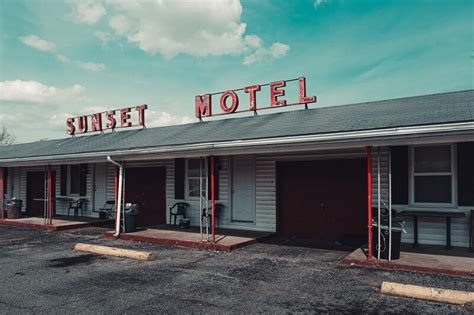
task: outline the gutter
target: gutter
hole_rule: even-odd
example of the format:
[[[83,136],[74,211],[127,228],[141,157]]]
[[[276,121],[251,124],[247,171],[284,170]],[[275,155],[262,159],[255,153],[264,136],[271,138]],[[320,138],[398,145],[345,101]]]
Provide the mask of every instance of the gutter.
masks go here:
[[[115,231],[114,235],[115,237],[119,237],[120,233],[120,227],[122,204],[122,200],[123,178],[123,165],[115,161],[109,156],[107,156],[107,160],[118,167],[119,169],[119,173],[118,192],[116,210],[116,214]]]
[[[55,160],[63,160],[95,158],[112,155],[116,156],[167,153],[189,152],[202,150],[206,151],[213,150],[217,150],[251,148],[266,146],[305,144],[311,144],[335,141],[355,141],[359,142],[365,139],[382,138],[386,137],[395,138],[404,138],[408,136],[413,136],[427,134],[454,132],[465,132],[469,133],[474,132],[474,122],[444,124],[409,127],[399,127],[371,130],[307,135],[278,137],[263,139],[241,140],[233,140],[214,143],[187,144],[162,147],[155,147],[140,149],[119,150],[115,151],[89,152],[85,153],[57,155],[52,156],[0,159],[0,163],[10,163],[33,162],[37,164],[44,161]]]

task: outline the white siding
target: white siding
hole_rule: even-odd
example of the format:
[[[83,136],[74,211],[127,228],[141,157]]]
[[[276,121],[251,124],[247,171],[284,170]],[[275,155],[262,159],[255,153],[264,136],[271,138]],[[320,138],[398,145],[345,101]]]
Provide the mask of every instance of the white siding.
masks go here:
[[[439,245],[446,245],[446,224],[444,218],[427,218],[423,217],[418,219],[418,239],[420,244]],[[469,247],[468,218],[462,219],[452,219],[451,224],[451,240],[452,246]],[[380,150],[381,188],[381,199],[388,205],[388,155],[388,148],[383,146]],[[372,203],[373,207],[377,207],[378,198],[377,183],[377,165],[378,149],[374,148],[372,154]],[[412,218],[404,218],[405,224],[405,229],[407,233],[402,233],[402,243],[413,243],[414,234],[413,233],[413,222]],[[405,210],[433,210],[429,209],[411,208],[407,205],[394,205],[393,208],[398,211]],[[469,209],[457,208],[449,208],[445,209],[438,209],[441,211],[466,211]],[[376,217],[378,213],[374,212],[372,216]],[[382,201],[382,206],[384,205]]]
[[[277,217],[276,208],[276,161],[270,157],[263,157],[257,157],[256,178],[256,225],[259,229],[267,231],[276,231],[276,215]]]
[[[27,172],[41,171],[46,172],[46,166],[38,166],[36,167],[29,167],[13,168],[13,175],[12,179],[13,181],[12,185],[13,189],[10,194],[11,197],[15,196],[23,201],[23,210],[28,207],[26,198],[27,176]],[[90,201],[92,200],[92,165],[88,165],[87,186],[87,192],[85,197]],[[56,207],[56,214],[63,215],[67,214],[67,210],[69,205],[68,201],[57,200]],[[53,166],[52,169],[56,174],[56,196],[60,196],[61,178],[61,166]],[[92,203],[88,201],[87,208],[84,212],[84,216],[96,216],[92,211]],[[74,198],[79,198],[79,196],[75,196]]]

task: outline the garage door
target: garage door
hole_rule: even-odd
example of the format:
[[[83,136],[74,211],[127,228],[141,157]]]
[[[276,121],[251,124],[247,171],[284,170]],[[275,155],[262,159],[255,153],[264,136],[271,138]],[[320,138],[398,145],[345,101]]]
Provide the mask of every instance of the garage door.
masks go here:
[[[278,231],[281,235],[311,238],[327,241],[340,241],[346,236],[365,235],[367,227],[366,217],[367,199],[366,176],[366,159],[342,159],[340,160],[297,161],[277,162]]]

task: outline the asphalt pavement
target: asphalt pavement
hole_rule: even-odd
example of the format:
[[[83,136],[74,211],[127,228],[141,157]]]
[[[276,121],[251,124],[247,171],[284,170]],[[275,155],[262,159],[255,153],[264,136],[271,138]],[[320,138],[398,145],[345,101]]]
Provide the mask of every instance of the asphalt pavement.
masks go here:
[[[473,314],[472,305],[461,306],[381,295],[379,291],[382,281],[388,281],[460,290],[474,290],[474,279],[416,273],[342,267],[336,263],[349,253],[341,251],[258,243],[229,253],[154,245],[101,238],[103,228],[91,228],[60,232],[46,232],[0,226],[0,314],[35,313],[62,314],[207,313],[306,313],[357,314],[361,313],[410,314],[434,313],[441,314]],[[104,256],[72,251],[72,246],[78,242],[152,251],[157,260],[150,262]]]

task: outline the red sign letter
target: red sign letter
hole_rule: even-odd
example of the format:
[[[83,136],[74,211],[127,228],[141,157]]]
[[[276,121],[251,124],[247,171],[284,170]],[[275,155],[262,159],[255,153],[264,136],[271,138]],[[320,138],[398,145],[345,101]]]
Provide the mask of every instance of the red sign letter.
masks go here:
[[[316,102],[316,96],[311,96],[307,97],[306,94],[306,87],[305,78],[303,77],[301,77],[298,79],[299,83],[299,102],[302,103],[311,103]]]
[[[250,99],[250,110],[256,110],[257,108],[256,91],[260,91],[261,90],[261,86],[259,85],[253,85],[255,86],[251,86],[245,87],[244,91],[245,93],[249,93]]]
[[[110,111],[106,113],[106,117],[107,121],[106,128],[111,129],[115,129],[116,125],[116,119],[114,118],[115,112],[116,111]]]
[[[235,112],[238,107],[239,102],[237,94],[233,91],[227,91],[223,93],[220,100],[220,106],[223,111],[227,113],[231,113]],[[228,97],[231,97],[232,101],[232,103],[230,107],[228,107],[226,102]]]
[[[101,113],[97,113],[92,115],[92,131],[102,131],[102,117]]]
[[[212,116],[212,111],[211,96],[208,94],[201,96],[196,96],[195,99],[195,114],[197,118],[200,118],[204,116]]]
[[[88,130],[88,123],[87,116],[81,116],[80,118],[79,116],[78,128],[81,133],[86,133]]]
[[[129,114],[131,110],[130,108],[124,108],[120,110],[120,115],[121,127],[130,127],[132,124],[126,120],[130,119],[130,114]]]
[[[75,119],[73,118],[68,118],[66,123],[67,129],[67,133],[70,135],[74,135],[75,133],[75,128],[74,123]]]
[[[286,100],[282,100],[278,101],[277,97],[286,95],[284,90],[278,90],[278,88],[287,86],[285,81],[278,81],[276,82],[270,83],[270,92],[271,106],[284,106],[287,104]]]
[[[137,110],[138,114],[138,121],[139,125],[144,126],[145,126],[145,110],[148,108],[146,104],[141,104],[143,105],[137,105],[135,109]]]

